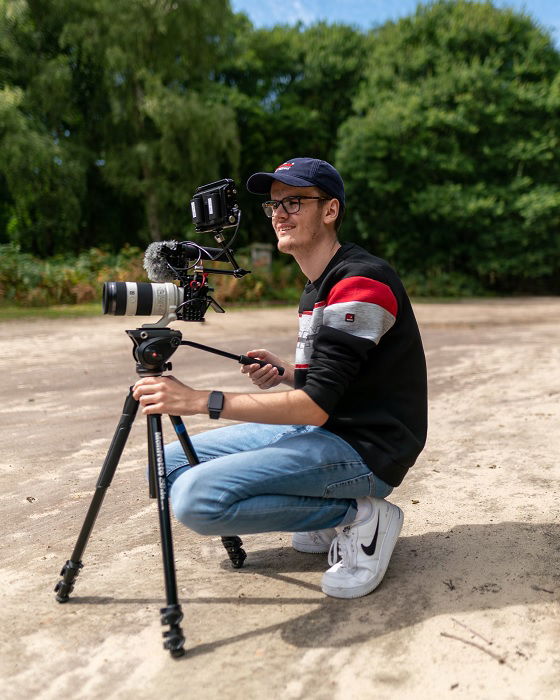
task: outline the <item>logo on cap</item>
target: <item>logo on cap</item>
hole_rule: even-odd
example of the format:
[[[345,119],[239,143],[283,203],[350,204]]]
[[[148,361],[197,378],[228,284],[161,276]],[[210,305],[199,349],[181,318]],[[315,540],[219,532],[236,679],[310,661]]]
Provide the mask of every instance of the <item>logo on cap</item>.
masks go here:
[[[275,172],[277,172],[283,170],[287,170],[293,167],[294,163],[292,163],[286,162],[276,168]]]

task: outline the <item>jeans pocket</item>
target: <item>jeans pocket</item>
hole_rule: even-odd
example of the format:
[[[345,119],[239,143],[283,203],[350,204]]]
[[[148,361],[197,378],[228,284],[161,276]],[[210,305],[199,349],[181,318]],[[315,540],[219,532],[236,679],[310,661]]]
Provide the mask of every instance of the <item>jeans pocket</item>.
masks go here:
[[[370,472],[353,478],[331,483],[325,489],[323,496],[325,498],[350,498],[355,499],[373,495],[374,491],[374,475]]]

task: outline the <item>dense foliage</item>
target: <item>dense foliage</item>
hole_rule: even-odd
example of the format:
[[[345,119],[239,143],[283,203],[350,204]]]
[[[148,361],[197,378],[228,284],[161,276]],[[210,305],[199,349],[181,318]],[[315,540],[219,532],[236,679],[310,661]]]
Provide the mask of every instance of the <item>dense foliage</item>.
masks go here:
[[[65,304],[83,304],[100,301],[103,284],[109,281],[148,281],[143,265],[143,250],[136,247],[126,246],[116,253],[94,248],[84,251],[77,256],[57,255],[44,260],[23,252],[15,243],[0,245],[0,299],[3,304],[30,307],[42,307]],[[252,268],[252,273],[241,282],[232,276],[212,275],[213,295],[219,303],[298,302],[305,279],[296,264],[286,265],[280,260],[273,261],[271,266],[251,264],[251,250],[242,248],[236,251],[236,259],[242,267]],[[230,269],[228,264],[223,264],[223,268]],[[213,263],[217,268],[221,263]]]
[[[526,15],[472,0],[442,0],[419,6],[414,15],[364,33],[349,26],[324,24],[256,30],[244,15],[233,13],[227,0],[0,0],[0,245],[0,297],[41,302],[87,298],[87,287],[135,265],[132,259],[150,240],[193,237],[188,202],[197,185],[228,175],[243,183],[249,174],[301,154],[334,161],[346,181],[349,207],[342,233],[391,261],[417,294],[505,292],[560,292],[560,164],[555,157],[560,138],[560,54],[547,34]],[[270,228],[254,198],[241,191],[242,243],[270,239]],[[48,286],[49,273],[67,281]]]
[[[340,135],[337,162],[348,177],[349,206],[362,239],[382,250],[404,273],[424,271],[427,277],[447,275],[452,283],[474,291],[485,288],[506,291],[521,289],[560,291],[560,162],[557,157],[560,140],[560,55],[547,38],[528,18],[484,4],[438,2],[395,24],[386,25],[373,35],[368,55],[369,64],[355,102],[357,115],[344,122]]]

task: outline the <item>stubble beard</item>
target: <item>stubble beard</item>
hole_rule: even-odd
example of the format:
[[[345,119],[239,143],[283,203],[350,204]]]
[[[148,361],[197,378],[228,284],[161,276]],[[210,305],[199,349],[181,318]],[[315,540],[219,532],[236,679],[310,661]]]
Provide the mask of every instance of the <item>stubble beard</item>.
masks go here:
[[[319,229],[315,226],[311,232],[311,236],[309,240],[305,242],[299,242],[296,240],[287,241],[284,237],[278,238],[277,247],[281,253],[290,254],[295,257],[299,255],[312,253],[316,247],[320,234]]]

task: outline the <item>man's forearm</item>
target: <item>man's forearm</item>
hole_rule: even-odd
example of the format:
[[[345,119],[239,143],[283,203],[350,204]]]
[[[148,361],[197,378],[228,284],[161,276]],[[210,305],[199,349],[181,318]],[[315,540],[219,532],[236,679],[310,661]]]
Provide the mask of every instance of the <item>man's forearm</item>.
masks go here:
[[[290,424],[323,425],[328,419],[328,414],[324,411],[302,390],[292,390],[283,392],[276,392],[268,394],[260,393],[224,393],[224,407],[221,414],[223,418],[247,422],[254,422],[276,424]],[[206,391],[197,391],[197,413],[206,413],[207,400],[210,392]]]

